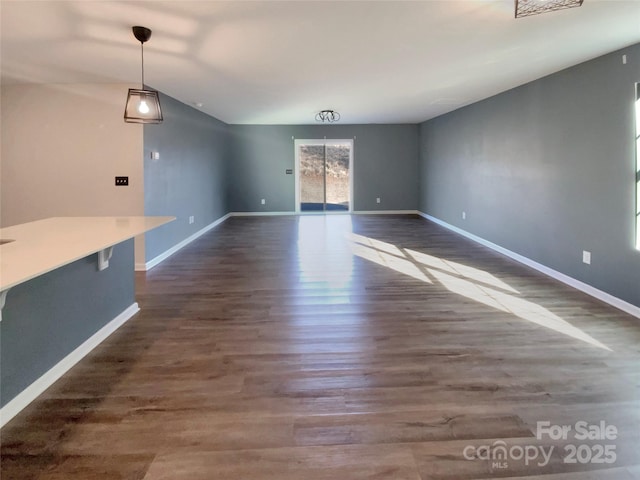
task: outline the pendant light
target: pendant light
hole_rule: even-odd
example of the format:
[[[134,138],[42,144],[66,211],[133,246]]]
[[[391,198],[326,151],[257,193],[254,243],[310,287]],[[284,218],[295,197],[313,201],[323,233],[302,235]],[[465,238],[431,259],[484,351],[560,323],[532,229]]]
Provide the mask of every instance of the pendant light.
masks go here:
[[[132,29],[136,39],[141,42],[142,68],[142,85],[140,89],[129,89],[126,104],[124,118],[125,122],[132,123],[155,124],[161,123],[163,119],[159,98],[159,94],[157,91],[145,89],[144,82],[144,44],[151,36],[152,31],[146,27],[138,26],[133,26]]]
[[[563,9],[578,7],[583,4],[583,0],[515,0],[515,18],[520,18]]]

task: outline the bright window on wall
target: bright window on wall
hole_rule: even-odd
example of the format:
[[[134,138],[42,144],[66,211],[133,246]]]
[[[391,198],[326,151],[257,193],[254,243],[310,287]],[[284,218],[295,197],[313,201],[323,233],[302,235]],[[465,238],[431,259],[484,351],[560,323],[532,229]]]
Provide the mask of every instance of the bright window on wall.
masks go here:
[[[636,248],[640,250],[640,83],[636,85],[636,100],[635,104],[636,122],[636,199]]]

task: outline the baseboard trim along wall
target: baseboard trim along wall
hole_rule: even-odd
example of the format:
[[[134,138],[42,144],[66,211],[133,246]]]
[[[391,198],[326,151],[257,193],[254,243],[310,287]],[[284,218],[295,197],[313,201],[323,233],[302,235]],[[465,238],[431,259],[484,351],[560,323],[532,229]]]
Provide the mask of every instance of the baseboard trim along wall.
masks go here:
[[[192,242],[213,228],[222,223],[233,215],[232,213],[228,213],[180,242],[151,260],[145,263],[136,263],[135,268],[136,271],[146,271],[150,270],[190,243]]]
[[[374,210],[372,211],[354,211],[353,214],[362,215],[406,215],[411,214],[416,215],[420,213],[416,210]]]
[[[274,211],[272,212],[269,211],[265,212],[233,212],[228,215],[238,217],[263,216],[277,216],[296,215],[296,212],[290,211]]]
[[[420,216],[439,225],[480,244],[534,269],[546,275],[623,311],[640,319],[640,308],[592,286],[561,273],[546,266],[475,235],[432,216],[421,212],[417,212]]]
[[[94,334],[19,394],[0,409],[0,428],[2,427],[40,395],[70,369],[139,311],[138,303],[134,303],[126,309]]]

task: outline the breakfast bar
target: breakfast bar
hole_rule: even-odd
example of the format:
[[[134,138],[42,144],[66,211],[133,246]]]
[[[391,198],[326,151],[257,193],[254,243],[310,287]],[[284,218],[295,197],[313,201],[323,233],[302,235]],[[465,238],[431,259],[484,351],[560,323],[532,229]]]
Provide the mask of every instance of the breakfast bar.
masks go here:
[[[4,424],[34,399],[92,349],[139,310],[135,297],[134,272],[134,237],[159,227],[175,219],[171,217],[128,216],[124,217],[55,217],[0,229],[0,407],[0,426]]]

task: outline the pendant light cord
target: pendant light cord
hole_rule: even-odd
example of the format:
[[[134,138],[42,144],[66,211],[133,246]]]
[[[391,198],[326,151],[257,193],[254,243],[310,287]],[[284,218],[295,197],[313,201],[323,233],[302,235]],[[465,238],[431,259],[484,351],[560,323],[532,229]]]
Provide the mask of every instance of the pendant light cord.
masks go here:
[[[141,42],[141,60],[142,58],[141,65],[142,89],[144,89],[144,44],[145,43]]]

